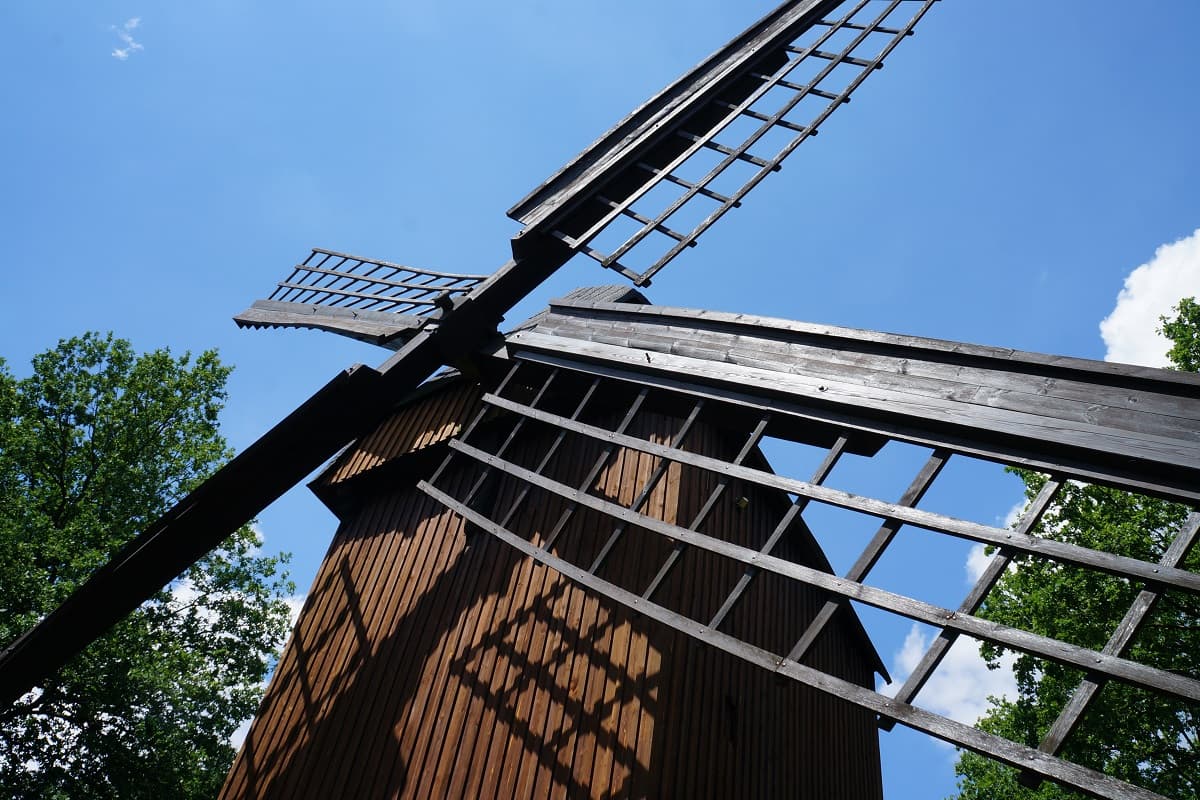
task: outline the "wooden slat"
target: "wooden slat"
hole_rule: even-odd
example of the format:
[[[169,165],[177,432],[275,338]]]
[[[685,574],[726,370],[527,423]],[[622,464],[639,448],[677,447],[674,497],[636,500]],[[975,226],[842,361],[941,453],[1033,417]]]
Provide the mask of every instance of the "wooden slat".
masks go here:
[[[266,327],[301,327],[346,334],[377,344],[381,344],[403,333],[419,328],[425,322],[419,316],[400,313],[363,311],[355,312],[342,308],[284,301],[258,300],[250,307],[233,318],[239,327],[261,328]]]
[[[716,332],[681,324],[655,325],[637,321],[594,319],[552,315],[539,322],[537,332],[655,352],[693,356],[723,362],[890,388],[929,397],[948,397],[961,401],[1019,411],[1046,408],[1067,418],[1197,440],[1196,421],[1177,394],[1164,394],[1122,386],[1112,388],[1103,381],[1088,381],[958,363],[914,358],[908,353],[892,354],[850,349],[844,346],[810,344],[771,337],[764,332],[757,334]]]
[[[731,364],[692,356],[680,356],[540,334],[535,331],[517,331],[508,338],[509,349],[522,357],[642,382],[652,382],[679,390],[738,400],[758,408],[770,407],[770,398],[789,398],[797,412],[871,427],[914,442],[950,445],[962,452],[993,453],[1011,463],[1045,464],[1070,470],[1081,477],[1097,477],[1125,488],[1200,500],[1200,442],[1043,416],[1035,410],[1019,412],[842,381],[836,381]],[[1200,409],[1200,399],[1179,397],[1177,402],[1185,415]]]
[[[878,769],[854,770],[828,793],[819,765],[860,752],[874,765],[879,757],[870,714],[828,714],[824,736],[807,740],[786,725],[812,707],[814,693],[705,647],[576,585],[543,564],[528,560],[407,487],[380,487],[340,529],[301,615],[301,621],[223,792],[223,798],[312,798],[333,796],[470,797],[665,796],[689,785],[691,797],[724,797],[739,786],[757,785],[756,796],[792,796],[797,789],[843,800],[880,797]],[[567,455],[542,466],[557,477],[581,485],[592,474],[594,491],[629,504],[661,460],[648,454],[567,440]],[[675,466],[646,500],[644,511],[673,522],[695,515],[714,484],[704,473]],[[568,505],[540,494],[521,504],[509,524],[543,541]],[[867,686],[870,669],[839,627],[834,645],[821,655],[822,667]],[[554,547],[566,557],[584,560],[594,557],[596,514],[575,515]],[[614,551],[611,574],[633,585],[649,582],[658,563],[639,546]],[[532,425],[510,445],[511,457],[523,463],[539,462],[555,431]],[[476,486],[478,470],[458,456],[440,471],[439,483],[463,498]],[[632,417],[632,433],[669,441],[682,421],[647,411]],[[714,510],[712,518],[745,543],[770,524],[769,514],[723,518]],[[502,476],[495,499],[480,506],[504,515],[522,491],[522,483]],[[777,732],[789,758],[772,758],[746,730],[764,725]],[[685,592],[670,582],[661,593],[701,608],[718,600],[713,590]],[[702,564],[714,587],[736,577],[734,564]],[[727,449],[724,439],[707,429],[695,445],[718,456]],[[730,741],[725,716],[726,694],[745,718]],[[503,425],[477,426],[472,435],[497,443],[506,437]],[[793,627],[803,623],[795,605],[787,614],[777,607],[772,625]],[[702,734],[684,725],[686,701],[710,730]],[[686,781],[667,783],[667,763],[688,764]],[[755,784],[757,765],[773,764],[772,781]],[[417,403],[400,409],[434,425]],[[683,558],[677,570],[694,570],[693,563]],[[617,426],[623,408],[608,417]]]
[[[630,510],[624,506],[591,496],[517,466],[457,440],[450,442],[452,448],[490,466],[502,469],[510,475],[620,521],[725,557],[791,578],[817,588],[919,621],[1058,662],[1091,670],[1109,677],[1200,702],[1200,681],[1007,626],[845,579],[682,528],[662,522]],[[1164,582],[1179,578],[1179,572],[1200,592],[1200,575],[1173,569],[1151,567],[1150,573],[1160,572]],[[1093,550],[1095,560],[1109,564],[1123,559]]]
[[[894,695],[899,702],[912,702],[944,658],[958,637],[958,632],[948,627],[940,631],[920,660]],[[989,593],[1008,569],[1017,554],[1015,550],[1002,546],[997,550],[960,605],[959,612],[973,615],[981,608]],[[1031,534],[1059,492],[1062,482],[1060,476],[1050,476],[1043,485],[1037,496],[1028,504],[1015,528],[1016,533],[1022,535]],[[891,720],[883,719],[880,726],[886,730],[890,729]]]
[[[888,520],[892,520],[982,543],[1095,569],[1128,578],[1133,577],[1152,583],[1159,583],[1200,593],[1200,575],[1182,569],[1165,567],[1136,559],[1033,536],[1027,533],[998,528],[850,493],[684,451],[547,414],[489,394],[483,400],[504,409],[535,417],[580,434],[718,473],[725,473],[757,484],[808,497],[824,503]],[[451,447],[460,451],[470,446],[452,440]],[[493,463],[491,454],[479,453],[486,463]]]
[[[1172,385],[1179,387],[1200,387],[1200,374],[1016,350],[1005,348],[796,321],[758,315],[667,306],[577,301],[563,298],[550,302],[551,310],[567,312],[572,309],[594,313],[597,318],[606,312],[621,317],[679,321],[694,328],[716,328],[753,336],[804,335],[830,342],[833,348],[838,341],[875,344],[899,351],[940,353],[946,356],[968,357],[1003,363],[1014,363],[1118,379],[1136,379],[1148,385],[1163,384],[1162,392]]]
[[[1039,744],[1039,750],[1052,754],[1057,754],[1105,683],[1097,676],[1088,675],[1078,686]],[[1106,654],[1123,656],[1147,622],[1161,594],[1151,589],[1142,589],[1101,651]],[[1160,561],[1164,566],[1179,567],[1195,544],[1200,530],[1200,512],[1193,512],[1183,524]],[[1036,781],[1030,781],[1026,772],[1020,776],[1022,784],[1032,784],[1036,789]]]
[[[847,579],[861,583],[880,558],[901,527],[901,523],[894,519],[886,519],[845,575]],[[934,451],[897,502],[899,506],[915,507],[945,465],[950,456],[945,450]],[[788,653],[788,658],[802,663],[805,656],[833,618],[834,614],[846,604],[827,600],[813,621]]]
[[[840,4],[842,0],[805,0],[780,6],[681,78],[647,101],[508,211],[509,216],[532,228],[595,185],[602,185],[606,177],[625,166],[661,135],[669,135],[674,126],[721,91],[724,86],[768,52],[788,42]]]
[[[894,718],[901,724],[1014,766],[1023,767],[1047,778],[1079,787],[1091,796],[1111,800],[1165,800],[1160,795],[1087,768],[1066,762],[1033,749],[892,699],[816,669],[786,660],[782,662],[774,654],[749,645],[735,637],[708,629],[701,623],[642,599],[635,594],[594,576],[568,562],[546,552],[467,508],[436,488],[422,482],[420,488],[441,503],[515,549],[546,564],[597,593],[610,598],[664,624],[765,669],[804,683],[880,715]]]

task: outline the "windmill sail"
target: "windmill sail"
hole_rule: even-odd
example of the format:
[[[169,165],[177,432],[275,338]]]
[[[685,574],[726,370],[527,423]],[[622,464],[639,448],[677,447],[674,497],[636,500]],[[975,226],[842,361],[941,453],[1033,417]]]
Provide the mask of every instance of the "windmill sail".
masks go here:
[[[1119,681],[1146,691],[1183,710],[1200,702],[1200,680],[1130,658],[1129,645],[1165,592],[1200,594],[1200,575],[1181,567],[1200,534],[1200,510],[1192,510],[1158,559],[1143,559],[1046,538],[1036,527],[1066,480],[1094,482],[1200,506],[1200,376],[741,315],[567,298],[507,338],[504,354],[511,365],[498,387],[484,394],[479,420],[508,418],[511,432],[477,435],[475,423],[449,442],[447,460],[421,490],[472,525],[607,599],[739,658],[878,714],[884,728],[898,723],[1100,798],[1155,798],[1160,796],[1055,756],[1105,682]],[[979,730],[919,706],[919,692],[961,636],[1078,669],[1087,677],[1039,750]],[[1142,588],[1103,651],[993,622],[974,615],[1010,563],[1045,558],[1069,569],[1109,576]],[[827,626],[851,601],[940,630],[921,662],[893,696],[870,690],[813,667],[809,657]],[[916,532],[994,547],[993,559],[956,609],[870,583],[874,566]],[[1042,470],[1052,476],[1014,528],[1001,528],[921,507],[947,463],[979,460]],[[784,647],[764,647],[740,606],[766,581],[800,583],[825,595],[826,605]],[[844,576],[833,575],[828,566],[784,556],[785,542],[822,527],[818,507],[840,509],[844,517],[873,521],[879,527]],[[925,454],[899,501],[838,489],[838,465],[849,456],[868,457],[897,445]],[[591,472],[581,483],[563,483],[553,471],[584,443],[640,454],[656,465],[619,497]],[[692,517],[668,522],[644,506],[683,471],[709,475],[709,493]],[[820,448],[819,466],[811,477],[776,473],[758,451],[766,436]],[[689,440],[697,418],[746,432],[739,446],[717,456]],[[629,434],[629,421],[649,408],[673,410],[679,424],[670,440]],[[584,531],[557,524],[529,525],[522,510],[556,503],[593,519]],[[506,450],[526,428],[557,431],[552,447],[535,460],[514,458]],[[735,565],[744,572],[736,583],[705,585],[702,576],[722,573],[698,568],[696,559]],[[442,485],[440,478],[466,463],[483,473],[473,484]],[[639,583],[612,562],[652,561]],[[503,502],[479,503],[489,481],[500,482]],[[729,534],[747,529],[773,532],[752,545]],[[628,409],[594,410],[598,398],[626,398]],[[708,598],[707,611],[696,614],[697,597]],[[677,575],[685,570],[690,579],[682,592]],[[765,513],[774,527],[750,522]]]
[[[453,298],[466,294],[487,276],[434,272],[314,247],[308,257],[294,267],[268,298],[255,301],[251,307],[233,318],[240,328],[292,327],[321,329],[396,350],[409,339],[436,309],[449,307]]]
[[[779,170],[785,158],[812,136],[837,108],[850,101],[851,95],[913,29],[936,0],[808,0],[784,4],[630,115],[507,212],[526,226],[513,241],[514,253],[520,256],[538,237],[554,237],[642,286],[697,239],[769,174]]]
[[[360,366],[344,372],[135,539],[55,611],[0,654],[0,702],[12,702],[347,443],[368,434],[442,365],[467,362],[483,380],[482,410],[436,442],[446,453],[440,469],[405,476],[444,511],[636,615],[877,715],[883,727],[902,724],[1023,769],[1030,780],[1050,779],[1100,798],[1154,798],[1154,794],[1056,757],[1094,698],[1109,681],[1124,682],[1190,708],[1200,702],[1200,681],[1130,658],[1130,645],[1164,594],[1200,594],[1200,576],[1182,566],[1200,533],[1200,381],[1195,376],[908,337],[630,302],[629,290],[584,292],[561,301],[505,338],[496,332],[504,314],[579,252],[644,286],[806,141],[912,31],[936,0],[793,0],[776,9],[630,115],[509,211],[524,227],[512,240],[513,259],[489,276],[453,275],[316,249],[264,298],[236,317],[242,327],[318,327],[396,350],[377,370]],[[1039,749],[1030,749],[920,708],[920,691],[956,641],[964,636],[1081,670],[1080,686]],[[1138,589],[1123,621],[1100,651],[983,620],[976,613],[1008,566],[1031,558],[1111,577]],[[1067,481],[1091,482],[1176,501],[1193,509],[1164,551],[1150,558],[1107,552],[1039,536],[1039,523]],[[922,661],[892,697],[822,670],[808,659],[824,633],[847,618],[854,602],[940,630]],[[990,564],[956,609],[869,583],[876,565],[917,529],[939,540],[964,540],[996,548]],[[947,466],[966,461],[984,461],[1044,471],[1047,485],[1012,530],[940,512],[922,505]],[[801,586],[823,603],[786,646],[762,642],[745,614],[767,585]],[[901,445],[923,455],[899,499],[839,487],[839,465]],[[820,553],[802,551],[820,508],[867,521],[874,533],[849,570],[838,576]],[[611,497],[594,485],[606,462],[597,460],[582,481],[566,482],[548,466],[574,443],[607,459],[633,453],[648,466],[630,492]],[[645,506],[684,469],[706,488],[689,519],[649,513]],[[731,585],[700,586],[705,613],[677,604],[679,571],[698,558],[720,564]],[[804,446],[818,455],[809,473],[773,469],[764,452],[767,440]],[[566,509],[561,522],[544,529],[521,527],[522,508],[540,497]],[[530,427],[549,433],[547,452],[523,461],[507,450]],[[678,424],[670,435],[639,436],[631,422],[647,409]],[[608,564],[657,556],[650,579],[634,586]],[[735,430],[736,438],[714,449],[688,439],[697,430]],[[576,513],[602,525],[567,524]],[[561,547],[586,529],[593,539]],[[605,398],[605,413],[590,413],[596,398]]]

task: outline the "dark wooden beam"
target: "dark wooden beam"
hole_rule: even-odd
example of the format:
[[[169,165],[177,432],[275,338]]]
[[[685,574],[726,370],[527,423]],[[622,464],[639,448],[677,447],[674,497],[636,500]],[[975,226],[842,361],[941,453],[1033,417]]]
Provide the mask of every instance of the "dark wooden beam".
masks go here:
[[[422,481],[417,487],[474,525],[592,591],[615,601],[669,627],[732,655],[898,722],[905,726],[1051,780],[1079,789],[1089,796],[1109,800],[1166,800],[1157,794],[1091,769],[1067,762],[1034,749],[893,699],[816,669],[788,660],[652,602],[600,578],[584,569],[532,543],[464,505],[432,485]]]
[[[10,705],[166,585],[349,442],[371,430],[405,396],[444,364],[459,360],[489,342],[505,312],[565,263],[572,253],[550,239],[528,258],[506,263],[473,294],[456,300],[451,309],[437,312],[421,330],[377,370],[359,365],[339,375],[158,519],[90,577],[56,609],[0,653],[0,706]]]

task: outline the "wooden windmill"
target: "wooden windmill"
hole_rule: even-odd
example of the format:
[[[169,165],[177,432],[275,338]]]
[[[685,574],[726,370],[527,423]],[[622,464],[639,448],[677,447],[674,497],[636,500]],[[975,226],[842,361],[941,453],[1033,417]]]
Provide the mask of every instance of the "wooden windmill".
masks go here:
[[[1065,481],[1092,482],[1200,505],[1200,381],[1193,375],[751,316],[656,306],[626,286],[575,291],[510,333],[498,332],[504,313],[580,252],[643,287],[810,137],[912,30],[936,0],[793,0],[775,10],[636,110],[508,212],[525,227],[512,240],[513,259],[489,276],[454,276],[318,249],[237,320],[247,326],[314,326],[394,349],[382,366],[346,370],[163,517],[0,658],[3,699],[10,702],[282,493],[340,450],[312,486],[343,521],[226,789],[227,796],[525,795],[562,794],[867,797],[880,795],[876,726],[904,725],[1097,797],[1148,798],[1158,796],[1057,757],[1072,731],[1108,681],[1129,683],[1183,705],[1200,703],[1200,682],[1129,658],[1130,645],[1164,593],[1200,591],[1200,575],[1180,567],[1200,530],[1195,510],[1156,561],[1105,552],[1034,535]],[[912,703],[955,640],[962,635],[1079,668],[1086,676],[1044,742],[1031,748],[955,722]],[[1029,557],[1117,576],[1142,589],[1100,652],[980,619],[974,614],[1011,562]],[[870,572],[889,546],[912,529],[993,546],[993,560],[956,610],[871,586]],[[920,502],[950,459],[979,459],[1035,469],[1051,476],[1013,529],[990,526],[923,509]],[[894,697],[874,691],[873,674],[883,670],[852,609],[851,600],[940,629],[926,656]],[[928,453],[899,499],[844,492],[829,478],[846,458],[866,459],[896,441]],[[818,505],[875,521],[876,532],[846,575],[833,575],[806,521]],[[759,448],[768,436],[813,452],[811,471],[796,476],[774,472]]]

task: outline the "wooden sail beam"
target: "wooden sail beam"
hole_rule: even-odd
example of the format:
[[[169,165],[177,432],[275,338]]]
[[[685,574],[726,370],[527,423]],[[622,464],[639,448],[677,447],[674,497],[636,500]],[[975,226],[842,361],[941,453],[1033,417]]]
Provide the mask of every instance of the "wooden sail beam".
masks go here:
[[[849,493],[821,484],[847,442],[839,436],[810,481],[795,479],[748,461],[749,451],[766,435],[787,439],[791,429],[772,425],[788,411],[762,404],[754,415],[737,414],[729,398],[695,387],[656,385],[651,409],[673,408],[679,424],[669,441],[630,435],[628,412],[619,425],[579,419],[579,408],[569,417],[548,408],[569,406],[577,391],[619,398],[637,388],[639,401],[646,398],[645,378],[637,369],[609,367],[602,376],[585,359],[555,358],[551,367],[541,355],[511,348],[506,387],[538,386],[540,376],[552,371],[559,394],[552,404],[521,400],[528,389],[485,391],[482,403],[518,429],[530,422],[555,433],[556,448],[566,438],[581,446],[603,446],[606,453],[645,454],[654,465],[622,501],[598,491],[595,468],[580,486],[568,486],[546,472],[551,452],[536,467],[522,466],[487,444],[494,432],[475,445],[467,434],[452,440],[440,473],[458,460],[512,483],[506,496],[540,496],[609,520],[587,526],[600,552],[576,563],[564,555],[574,549],[558,545],[558,531],[522,530],[507,503],[468,505],[435,479],[418,483],[420,489],[466,521],[584,586],[697,639],[879,714],[881,727],[904,724],[1021,769],[1028,783],[1047,778],[1095,797],[1159,797],[1057,757],[1057,752],[1082,718],[1089,698],[1107,681],[1117,680],[1187,705],[1200,701],[1200,680],[1140,662],[1128,655],[1130,642],[1152,613],[1155,599],[1169,589],[1200,593],[1200,576],[1181,565],[1200,534],[1200,510],[1188,516],[1160,560],[1148,561],[1059,541],[1036,529],[1043,515],[1051,509],[1061,484],[1081,477],[1066,464],[1052,463],[1055,473],[1013,529],[993,527],[915,507],[950,458],[977,455],[959,441],[926,441],[932,452],[897,503]],[[965,634],[971,639],[1082,670],[1086,678],[1056,727],[1056,733],[1036,749],[987,734],[917,707],[919,691],[956,639]],[[1056,560],[1071,569],[1095,570],[1144,587],[1102,651],[985,619],[976,613],[1000,575],[1016,558]],[[924,659],[893,698],[851,686],[804,663],[815,640],[835,612],[854,601],[940,630]],[[906,526],[997,546],[997,555],[958,609],[953,609],[868,584],[865,576]],[[726,623],[730,610],[759,575],[773,575],[822,592],[828,598],[791,649],[768,652]],[[773,555],[773,545],[792,525],[806,527],[800,513],[811,504],[826,504],[883,521],[847,574],[838,578],[831,570]],[[656,602],[655,589],[689,548],[741,566],[745,573],[724,596],[713,619],[688,617],[668,601]],[[775,531],[761,547],[732,542],[721,533],[704,533],[701,525],[725,487],[735,485],[747,496],[790,498]],[[691,482],[711,487],[690,524],[651,517],[640,508],[661,477],[676,468],[689,473]],[[637,551],[658,552],[663,560],[649,585],[628,585],[602,578],[604,539],[610,523],[609,543],[621,536],[646,539]],[[710,424],[725,425],[746,441],[738,452],[720,456],[689,450],[684,437],[702,407]],[[719,586],[692,586],[686,594],[712,594]],[[1189,414],[1200,401],[1195,397],[1179,405],[1180,414]],[[1157,491],[1172,499],[1184,499],[1160,484]],[[664,539],[670,547],[651,546],[650,539]],[[612,408],[599,419],[614,420]],[[553,325],[553,314],[538,323]],[[529,332],[512,333],[510,341]]]
[[[513,253],[520,254],[527,241],[550,235],[643,286],[730,210],[741,206],[743,199],[821,126],[887,58],[937,0],[807,0],[782,5],[626,118],[507,212],[526,226],[513,240]],[[630,234],[613,235],[620,221],[633,225]],[[848,43],[834,45],[839,33],[850,33]],[[706,155],[717,153],[714,165]]]
[[[812,324],[747,315],[631,304],[555,301],[549,314],[507,337],[509,354],[550,364],[570,362],[575,369],[608,375],[636,375],[639,381],[702,396],[735,399],[747,409],[773,408],[803,419],[844,425],[852,418],[854,428],[918,443],[947,441],[979,456],[1047,471],[1063,466],[1081,477],[1125,489],[1194,502],[1200,500],[1200,375]]]
[[[519,261],[509,261],[471,295],[457,299],[449,310],[438,309],[423,328],[377,370],[359,365],[346,370],[156,520],[83,583],[61,605],[0,652],[0,706],[12,704],[163,587],[352,440],[370,431],[398,401],[445,364],[453,363],[484,346],[507,311],[567,261],[573,254],[550,240],[544,248]]]
[[[1168,800],[1160,795],[1094,770],[1049,755],[1045,753],[864,688],[800,663],[781,659],[775,654],[713,629],[598,577],[509,531],[484,516],[473,511],[430,484],[423,482],[418,487],[474,525],[592,591],[616,601],[669,627],[789,679],[798,681],[911,728],[1017,768],[1080,790],[1089,796],[1109,800]]]

